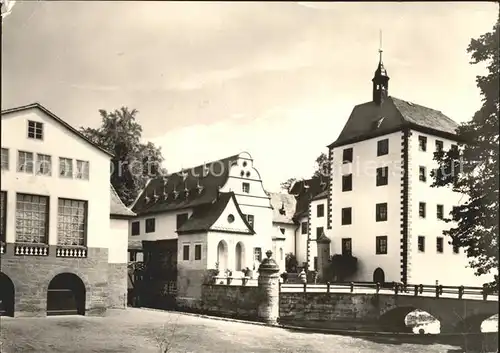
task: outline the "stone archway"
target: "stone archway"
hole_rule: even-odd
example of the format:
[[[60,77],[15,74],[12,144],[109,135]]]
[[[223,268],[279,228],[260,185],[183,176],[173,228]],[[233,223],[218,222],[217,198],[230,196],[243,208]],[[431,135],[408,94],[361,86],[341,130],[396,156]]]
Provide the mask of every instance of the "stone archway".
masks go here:
[[[236,244],[235,251],[235,271],[240,271],[244,269],[245,249],[244,245],[241,241]]]
[[[11,279],[7,275],[0,271],[0,316],[14,316],[15,298],[15,288],[13,283]]]
[[[383,313],[379,319],[379,323],[383,331],[403,333],[440,333],[431,331],[439,330],[439,320],[431,314],[423,310],[413,306],[397,306]]]
[[[223,240],[221,240],[218,245],[217,250],[217,259],[218,267],[221,272],[221,273],[228,268],[228,247],[227,243]]]
[[[385,282],[385,274],[383,270],[379,267],[375,269],[373,273],[373,281],[374,283],[378,283],[382,286]]]
[[[76,274],[64,272],[57,275],[50,281],[47,292],[47,315],[85,315],[86,290],[83,281]]]

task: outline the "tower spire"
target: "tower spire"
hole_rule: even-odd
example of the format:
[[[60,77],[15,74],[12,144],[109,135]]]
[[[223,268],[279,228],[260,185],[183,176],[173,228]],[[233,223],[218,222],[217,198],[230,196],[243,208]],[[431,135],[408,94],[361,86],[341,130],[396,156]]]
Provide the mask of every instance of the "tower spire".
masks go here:
[[[373,84],[373,100],[377,105],[381,105],[385,99],[388,95],[388,84],[389,78],[386,71],[382,61],[382,52],[383,54],[382,45],[382,31],[380,28],[379,33],[379,63],[372,80]]]
[[[383,53],[382,44],[382,31],[380,28],[379,33],[379,51],[378,49],[379,53],[379,63],[382,63],[382,51]]]

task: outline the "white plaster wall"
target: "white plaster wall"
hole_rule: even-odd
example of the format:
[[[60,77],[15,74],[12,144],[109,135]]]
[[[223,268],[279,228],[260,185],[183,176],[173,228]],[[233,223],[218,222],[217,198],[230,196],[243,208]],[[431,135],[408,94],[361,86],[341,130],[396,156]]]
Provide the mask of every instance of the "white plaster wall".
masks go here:
[[[254,236],[242,234],[232,234],[228,237],[228,233],[209,231],[207,237],[207,268],[215,268],[215,264],[217,263],[217,251],[219,242],[224,241],[227,246],[227,264],[226,268],[221,263],[219,268],[222,275],[225,269],[230,269],[234,272],[236,259],[235,255],[237,242],[241,242],[243,246],[242,268],[248,267],[252,270],[253,266],[253,249],[255,245],[253,237]],[[264,252],[262,256],[265,256]]]
[[[178,256],[177,263],[179,268],[193,270],[201,270],[209,268],[212,269],[216,267],[213,265],[207,267],[207,259],[210,257],[208,253],[209,249],[207,245],[207,232],[200,232],[202,233],[188,234],[184,234],[179,236],[178,243],[178,250],[177,252]],[[202,246],[201,259],[199,260],[195,260],[195,245],[199,244]],[[189,245],[190,253],[189,260],[183,260],[183,245]]]
[[[231,198],[226,206],[226,207],[219,217],[214,223],[211,227],[212,230],[223,230],[241,232],[247,232],[248,228],[243,219],[239,214],[235,202]],[[228,219],[231,214],[234,218],[234,221],[231,223],[229,223]]]
[[[7,219],[6,232],[7,242],[15,242],[15,224],[16,192],[50,196],[49,223],[49,244],[53,245],[57,244],[57,228],[58,198],[68,198],[88,201],[87,242],[87,247],[108,247],[108,242],[110,238],[110,188],[109,179],[110,157],[74,134],[41,111],[35,108],[24,111],[3,115],[1,122],[1,147],[9,149],[9,171],[1,171],[1,191],[7,191]],[[21,173],[17,171],[18,150],[33,152],[35,162],[37,153],[52,155],[52,176]],[[59,177],[59,157],[63,157],[88,161],[90,173],[89,180],[63,178]],[[27,139],[28,120],[44,123],[44,140]],[[74,161],[73,170],[76,171],[76,162]]]
[[[301,226],[302,222],[308,222],[308,217],[309,216],[305,215],[299,219],[299,226],[297,230],[296,231],[297,247],[296,254],[298,265],[298,266],[302,266],[305,261],[306,263],[307,253],[307,245],[308,235],[307,233],[303,234],[301,232]]]
[[[108,263],[128,263],[128,227],[129,221],[125,219],[110,219],[110,233],[109,242],[108,259]]]
[[[453,253],[453,248],[451,244],[451,237],[442,236],[442,231],[453,227],[453,223],[446,223],[438,219],[436,209],[438,204],[442,204],[444,208],[444,216],[448,218],[453,206],[465,202],[466,198],[460,194],[452,191],[450,187],[430,188],[433,181],[430,175],[431,170],[438,166],[437,162],[432,160],[435,150],[435,140],[441,140],[444,144],[444,150],[449,150],[452,144],[457,144],[453,141],[418,132],[413,130],[409,142],[410,149],[409,154],[412,165],[412,174],[410,175],[412,212],[412,224],[410,236],[411,244],[411,264],[408,281],[410,283],[435,284],[436,280],[445,285],[480,286],[491,279],[487,276],[478,277],[473,274],[473,270],[468,266],[468,261],[462,248],[458,254]],[[418,136],[427,136],[427,152],[419,151]],[[427,182],[419,181],[419,166],[425,166],[427,171]],[[426,218],[422,220],[419,216],[419,202],[426,202]],[[425,236],[425,252],[421,254],[418,250],[418,236]],[[444,248],[442,253],[437,253],[436,246],[437,237],[444,237]]]
[[[297,228],[296,224],[273,223],[273,229],[274,227],[273,233],[280,237],[284,237],[285,238],[283,246],[284,254],[290,253],[295,254],[295,232]],[[284,234],[281,233],[280,228],[286,229]]]
[[[166,239],[177,239],[178,237],[176,232],[177,218],[178,214],[188,213],[189,218],[192,213],[192,209],[186,209],[184,210],[179,210],[136,217],[129,222],[129,240],[134,241],[143,241],[141,240],[152,241]],[[145,233],[145,223],[147,218],[155,218],[155,232]],[[140,231],[139,235],[132,235],[131,227],[134,221],[140,221]]]
[[[240,154],[240,156],[234,165],[230,169],[228,179],[225,185],[221,188],[221,192],[234,192],[240,206],[246,205],[253,206],[270,207],[270,198],[266,193],[263,186],[262,180],[258,171],[254,166],[254,162],[250,155],[244,152]],[[247,182],[250,186],[250,192],[245,194],[242,190],[242,184]]]
[[[264,258],[266,251],[273,249],[272,239],[273,233],[273,211],[271,207],[270,197],[266,193],[259,173],[254,164],[254,161],[248,153],[244,152],[239,155],[239,158],[229,171],[229,177],[227,182],[221,189],[222,192],[234,192],[242,213],[246,214],[250,214],[254,216],[254,230],[256,234],[252,236],[251,243],[251,251],[246,251],[247,260],[253,259],[253,247],[260,247]],[[242,193],[242,182],[250,183],[250,193]],[[246,173],[250,173],[248,177]]]
[[[322,226],[326,235],[327,233],[327,216],[328,212],[327,207],[327,200],[325,197],[324,199],[316,200],[311,201],[310,206],[310,218],[309,222],[310,226],[310,240],[309,269],[314,271],[314,258],[318,256],[316,239],[317,241],[317,228]],[[324,213],[323,217],[317,217],[317,205],[323,205],[324,209]]]
[[[284,245],[285,241],[280,239],[275,239],[274,241],[273,239],[272,249],[271,249],[273,253],[272,258],[274,258],[280,269],[280,273],[285,272],[286,267],[285,266],[285,260],[286,254],[284,249]],[[275,229],[276,233],[277,231],[282,236],[281,232],[279,232],[279,229]]]
[[[331,182],[333,186],[331,195],[332,217],[332,226],[327,234],[331,240],[331,254],[341,254],[341,238],[352,238],[352,255],[358,258],[358,271],[353,280],[364,281],[373,281],[373,271],[378,267],[384,269],[386,281],[400,281],[400,211],[401,167],[401,131],[333,149],[333,160]],[[375,222],[375,204],[384,202],[388,203],[388,220],[384,222]],[[389,166],[388,186],[376,186],[376,168]],[[376,236],[388,236],[388,255],[376,255]],[[387,138],[389,139],[389,151],[388,155],[377,157],[377,141]],[[341,209],[345,207],[352,207],[352,225],[341,225]],[[342,192],[342,175],[353,173],[353,186],[352,191]],[[353,163],[342,164],[343,149],[353,147]]]

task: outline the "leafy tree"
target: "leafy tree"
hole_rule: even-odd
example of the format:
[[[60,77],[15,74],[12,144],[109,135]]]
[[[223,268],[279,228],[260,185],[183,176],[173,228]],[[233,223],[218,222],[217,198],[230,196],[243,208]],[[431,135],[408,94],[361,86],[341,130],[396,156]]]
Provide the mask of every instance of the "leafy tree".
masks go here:
[[[289,192],[291,187],[294,183],[296,180],[296,178],[290,178],[284,182],[280,183],[281,190],[282,189],[286,191]]]
[[[322,176],[327,179],[329,175],[329,162],[328,157],[325,153],[321,153],[315,160],[315,170],[312,177],[313,179]],[[290,192],[290,188],[297,179],[295,178],[290,178],[284,182],[280,183],[281,189]]]
[[[472,57],[471,64],[485,63],[487,67],[487,74],[476,78],[477,85],[481,92],[482,98],[482,105],[470,121],[461,124],[457,130],[459,141],[458,148],[453,148],[448,151],[434,154],[439,164],[439,168],[431,174],[434,178],[433,187],[451,187],[455,191],[464,194],[465,201],[460,205],[454,208],[448,221],[456,221],[455,226],[443,232],[452,238],[452,245],[464,248],[469,259],[471,267],[475,269],[476,275],[486,274],[493,270],[498,269],[499,249],[498,207],[499,201],[499,116],[499,18],[492,31],[481,36],[477,39],[472,39],[467,49]],[[498,285],[498,271],[495,280],[491,285]]]
[[[120,198],[127,205],[131,204],[145,185],[148,179],[167,171],[160,167],[164,159],[161,152],[161,148],[155,146],[152,142],[141,143],[142,131],[142,126],[136,121],[137,109],[129,110],[126,106],[119,109],[109,112],[105,110],[99,110],[102,120],[101,125],[98,129],[81,127],[80,131],[93,142],[114,154],[112,159],[111,174],[111,182]]]
[[[320,176],[327,177],[329,176],[329,161],[328,157],[325,153],[321,153],[316,159],[315,161],[316,169],[313,175],[313,178],[319,178]]]
[[[350,254],[336,254],[331,257],[327,266],[324,270],[324,280],[332,282],[343,282],[351,276],[357,272],[358,266],[358,259]]]

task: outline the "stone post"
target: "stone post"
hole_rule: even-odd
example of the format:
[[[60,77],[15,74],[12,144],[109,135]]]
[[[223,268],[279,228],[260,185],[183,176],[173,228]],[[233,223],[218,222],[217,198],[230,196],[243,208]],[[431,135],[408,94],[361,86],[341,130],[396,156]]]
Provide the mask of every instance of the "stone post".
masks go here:
[[[269,250],[266,253],[267,258],[263,260],[259,267],[258,286],[261,292],[262,300],[258,308],[258,316],[266,323],[275,325],[279,316],[279,266],[274,259],[271,258],[273,252]]]
[[[325,268],[328,266],[330,258],[330,246],[331,240],[326,236],[324,232],[316,240],[317,245],[318,263],[318,276],[321,282],[325,282]]]

